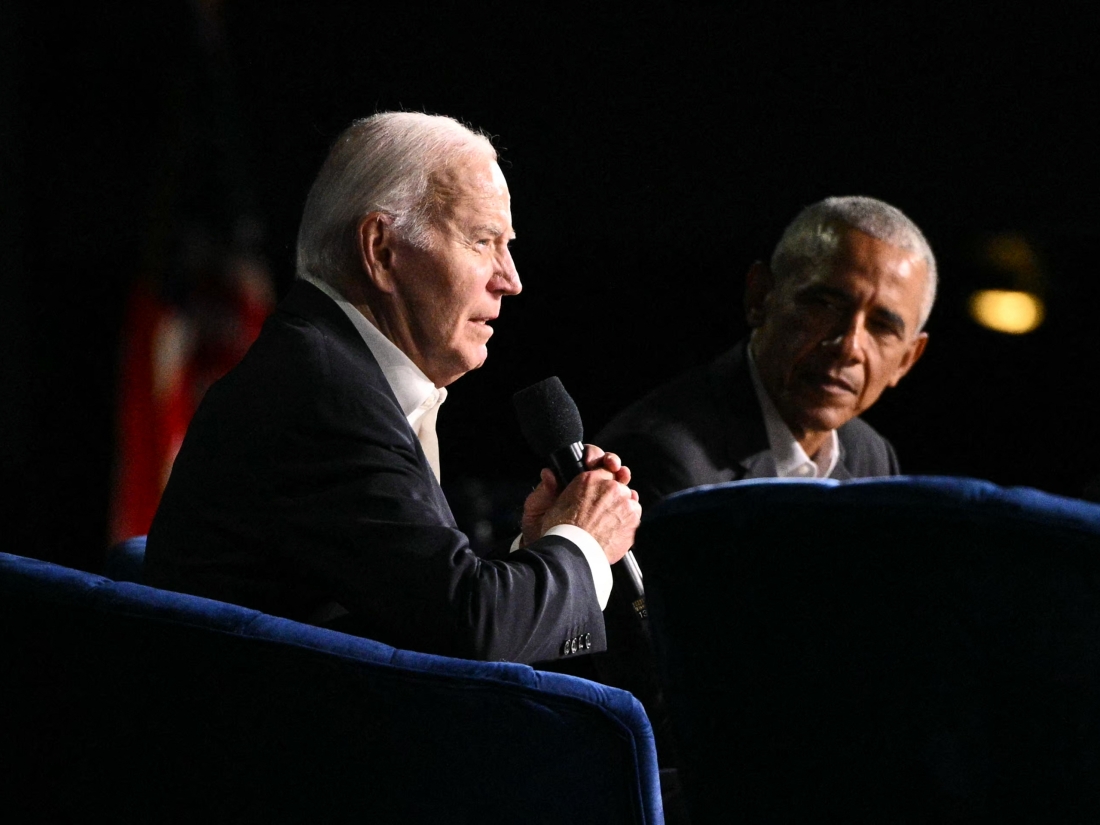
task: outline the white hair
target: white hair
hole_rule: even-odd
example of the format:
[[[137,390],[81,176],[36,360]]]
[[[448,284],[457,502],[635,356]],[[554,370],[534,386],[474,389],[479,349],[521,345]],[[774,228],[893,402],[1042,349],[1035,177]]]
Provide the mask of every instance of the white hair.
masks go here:
[[[413,112],[383,112],[354,122],[336,139],[310,190],[304,209],[297,240],[297,276],[309,275],[328,281],[357,272],[358,258],[356,234],[360,219],[374,211],[392,216],[395,228],[410,242],[424,248],[430,244],[429,226],[446,197],[441,180],[442,174],[464,156],[481,154],[495,160],[497,155],[488,138],[450,117]]]
[[[919,254],[927,264],[926,288],[918,329],[924,329],[935,299],[938,277],[935,259],[930,246],[919,228],[899,209],[877,199],[862,196],[829,197],[803,209],[785,230],[772,255],[770,267],[776,278],[782,278],[828,262],[838,249],[840,237],[835,224],[841,223],[888,244]]]

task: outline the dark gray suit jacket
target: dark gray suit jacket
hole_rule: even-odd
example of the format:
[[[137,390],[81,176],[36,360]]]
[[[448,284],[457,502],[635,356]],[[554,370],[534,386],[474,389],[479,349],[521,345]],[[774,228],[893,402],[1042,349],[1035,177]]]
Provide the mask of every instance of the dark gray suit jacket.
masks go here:
[[[596,437],[593,443],[619,454],[634,476],[630,486],[638,490],[642,505],[651,505],[671,493],[696,486],[742,479],[760,454],[770,449],[764,422],[745,356],[744,340],[709,363],[693,369],[657,389],[622,411]],[[838,479],[894,475],[900,472],[893,447],[870,426],[856,417],[837,430],[841,456],[831,476]]]
[[[449,506],[376,360],[344,312],[315,286],[296,282],[241,363],[208,391],[188,430],[148,537],[145,578],[149,584],[248,606],[279,616],[314,622],[335,602],[350,612],[339,628],[402,648],[467,658],[529,662],[556,659],[576,639],[581,649],[605,649],[605,630],[588,563],[574,543],[550,536],[503,559],[479,558],[457,528]]]

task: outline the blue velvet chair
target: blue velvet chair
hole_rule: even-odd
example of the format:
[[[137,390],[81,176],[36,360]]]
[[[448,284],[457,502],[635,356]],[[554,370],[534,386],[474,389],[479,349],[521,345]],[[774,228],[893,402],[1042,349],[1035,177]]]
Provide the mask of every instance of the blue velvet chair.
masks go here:
[[[104,576],[115,581],[138,583],[143,583],[143,567],[147,536],[139,535],[116,543],[110,547],[107,554],[103,571]]]
[[[634,550],[646,573],[647,594],[682,754],[686,795],[696,821],[986,822],[1100,820],[1100,506],[1024,488],[1004,488],[974,479],[905,477],[847,482],[753,481],[700,488],[671,497],[645,513]]]
[[[519,664],[464,661],[394,649],[383,644],[262,614],[245,608],[102,577],[19,556],[0,554],[0,808],[5,821],[240,822],[548,822],[662,823],[653,733],[640,705],[630,694],[567,675],[541,672]]]

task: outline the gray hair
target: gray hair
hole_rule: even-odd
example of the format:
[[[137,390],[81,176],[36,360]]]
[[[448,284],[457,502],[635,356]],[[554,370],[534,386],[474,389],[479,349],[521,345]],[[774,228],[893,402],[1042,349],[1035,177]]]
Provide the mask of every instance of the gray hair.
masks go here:
[[[938,277],[935,259],[929,244],[918,227],[897,208],[874,198],[859,196],[829,197],[803,209],[785,230],[772,255],[769,268],[778,279],[827,262],[838,249],[839,235],[834,224],[841,223],[886,243],[919,254],[926,262],[928,273],[925,298],[920,313],[919,329],[924,329],[935,299]]]
[[[427,229],[445,197],[440,181],[441,174],[464,156],[481,154],[495,160],[498,155],[487,137],[449,117],[413,112],[383,112],[354,122],[336,140],[308,194],[298,234],[296,271],[299,278],[308,275],[328,281],[354,272],[358,266],[356,232],[361,219],[375,210],[392,216],[395,228],[410,242],[424,249],[431,242]]]

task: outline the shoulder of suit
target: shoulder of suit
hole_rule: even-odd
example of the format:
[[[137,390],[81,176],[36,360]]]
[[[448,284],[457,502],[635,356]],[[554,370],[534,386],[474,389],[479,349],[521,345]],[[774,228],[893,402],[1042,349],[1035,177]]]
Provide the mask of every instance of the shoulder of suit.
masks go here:
[[[730,373],[729,363],[735,355],[734,348],[723,353],[710,362],[692,367],[653,389],[615,415],[599,434],[600,439],[616,438],[629,433],[636,433],[657,439],[663,434],[677,435],[697,424],[712,424],[722,388],[722,383]]]
[[[848,442],[877,441],[885,442],[885,438],[873,427],[860,417],[854,417],[837,430],[840,440]]]
[[[844,453],[844,462],[855,477],[892,474],[896,469],[896,458],[892,445],[872,426],[856,416],[836,431]]]
[[[277,395],[295,407],[337,404],[337,408],[359,409],[395,422],[395,426],[406,420],[375,358],[357,330],[337,304],[313,285],[300,281],[294,285],[264,326],[258,339],[235,372],[252,390],[277,384]]]

